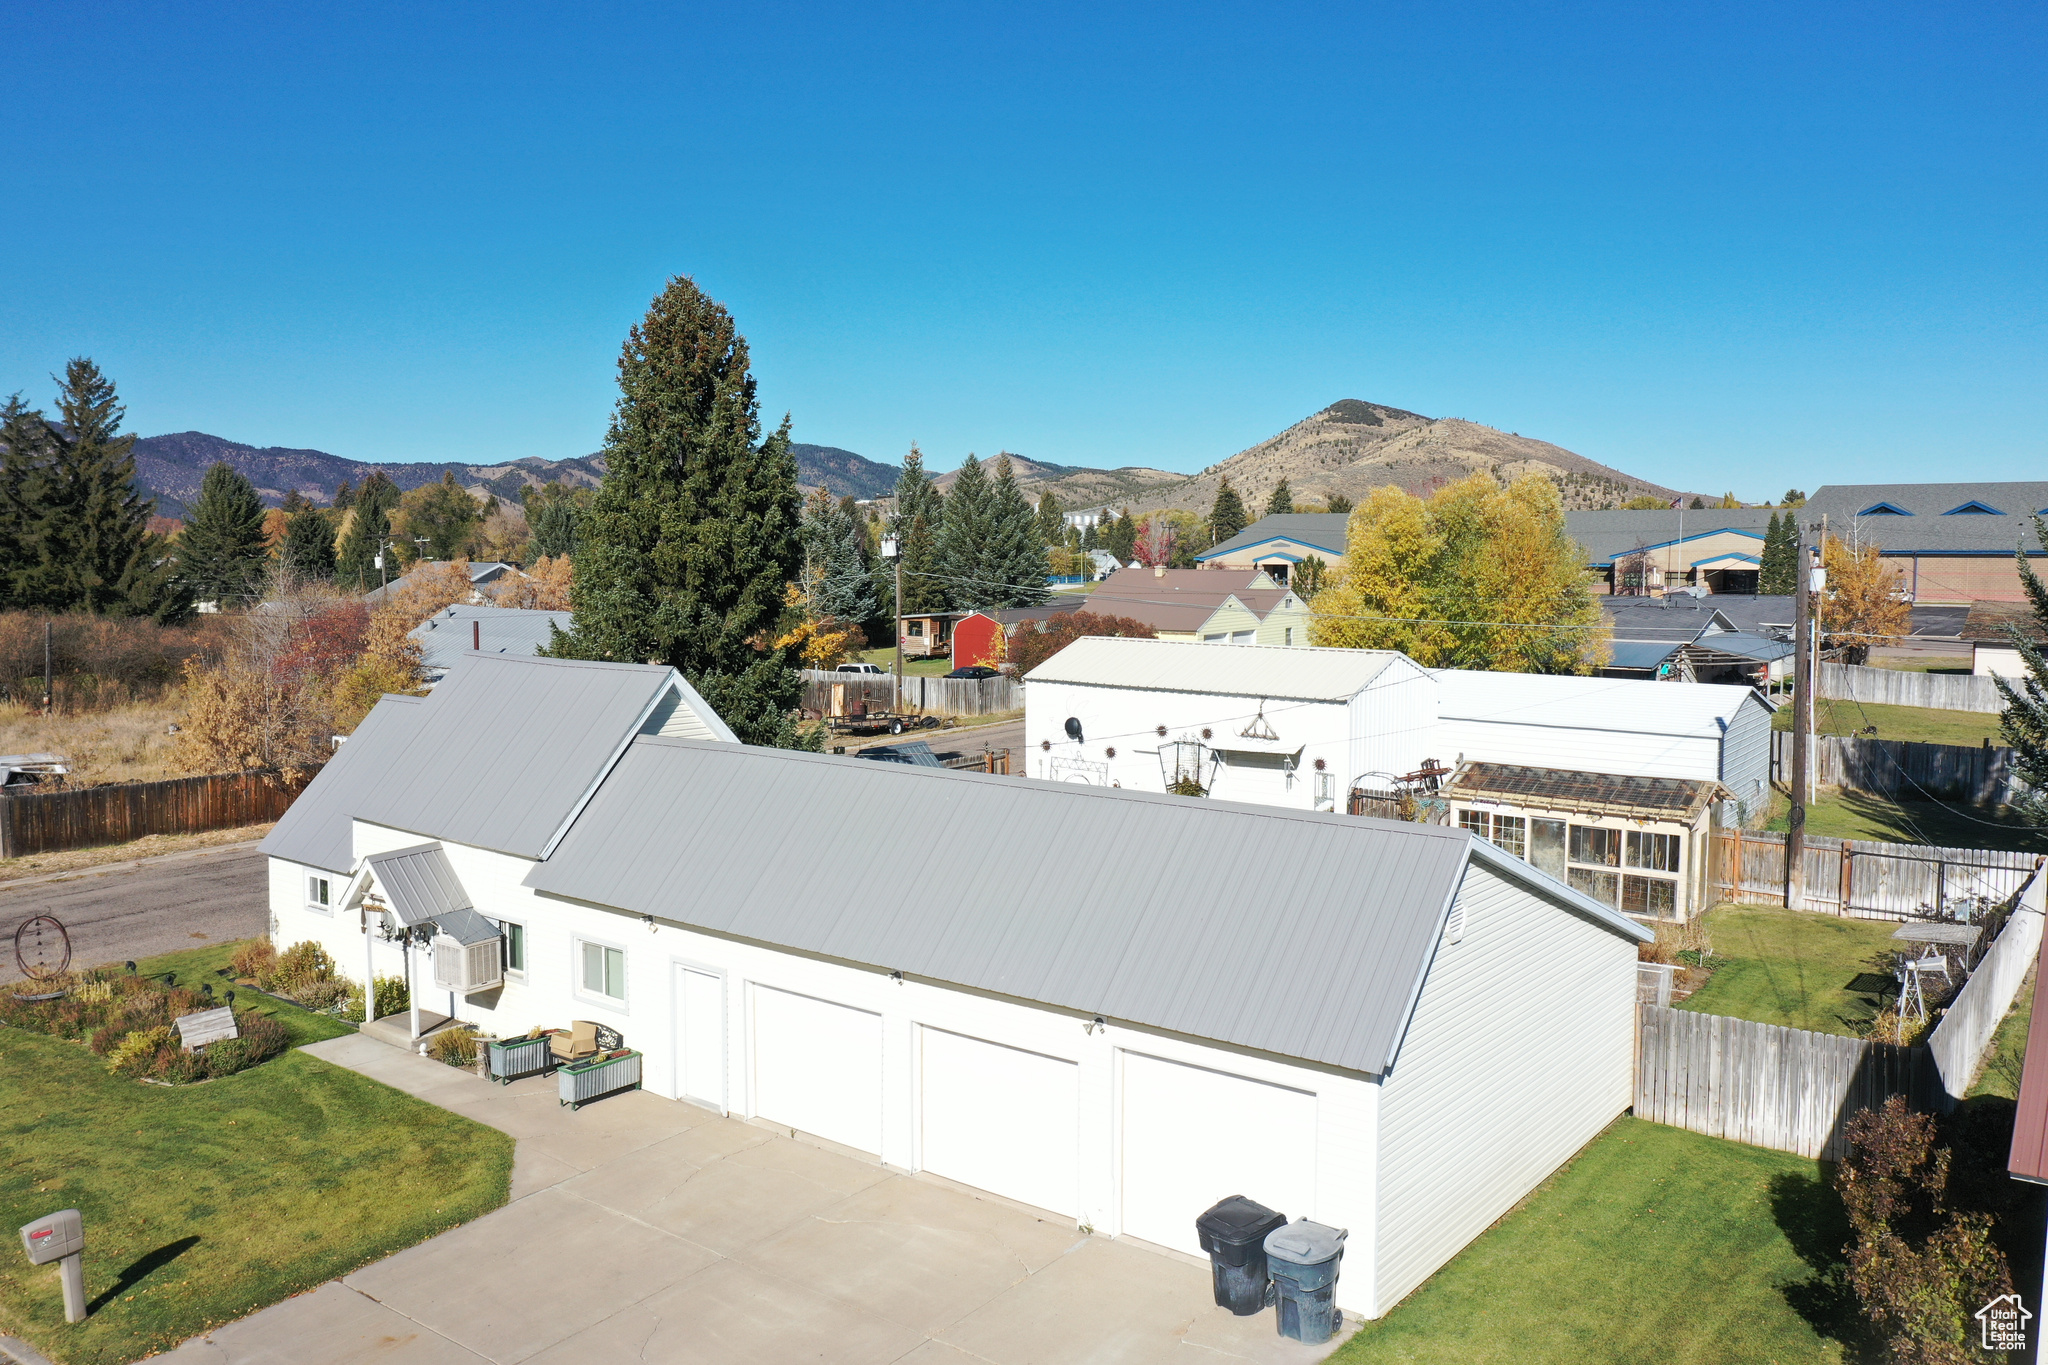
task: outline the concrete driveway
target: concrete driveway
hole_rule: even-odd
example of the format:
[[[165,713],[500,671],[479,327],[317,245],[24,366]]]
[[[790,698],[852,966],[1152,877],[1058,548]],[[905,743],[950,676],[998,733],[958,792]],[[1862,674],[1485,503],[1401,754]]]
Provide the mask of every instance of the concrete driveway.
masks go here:
[[[496,1086],[359,1034],[306,1049],[509,1133],[518,1139],[509,1205],[470,1224],[188,1343],[164,1359],[184,1365],[348,1365],[358,1362],[601,1364],[613,1361],[719,1363],[833,1362],[837,1365],[1078,1365],[1083,1362],[1249,1361],[1304,1365],[1329,1353],[1277,1338],[1272,1311],[1241,1320],[1212,1305],[1206,1268],[1191,1258],[1089,1235],[1015,1204],[640,1091],[571,1111],[557,1106],[550,1078]]]

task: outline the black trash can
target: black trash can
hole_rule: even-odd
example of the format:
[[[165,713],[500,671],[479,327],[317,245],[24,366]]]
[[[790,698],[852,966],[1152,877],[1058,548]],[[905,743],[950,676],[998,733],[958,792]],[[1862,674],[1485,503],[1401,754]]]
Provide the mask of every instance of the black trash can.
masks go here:
[[[1301,1219],[1268,1234],[1264,1247],[1276,1293],[1278,1310],[1277,1329],[1282,1336],[1313,1344],[1329,1341],[1339,1327],[1342,1315],[1334,1308],[1333,1293],[1348,1231]]]
[[[1267,1303],[1268,1269],[1264,1244],[1268,1234],[1287,1225],[1285,1216],[1241,1195],[1234,1195],[1217,1203],[1195,1220],[1201,1247],[1211,1258],[1215,1303],[1241,1316],[1255,1314]]]

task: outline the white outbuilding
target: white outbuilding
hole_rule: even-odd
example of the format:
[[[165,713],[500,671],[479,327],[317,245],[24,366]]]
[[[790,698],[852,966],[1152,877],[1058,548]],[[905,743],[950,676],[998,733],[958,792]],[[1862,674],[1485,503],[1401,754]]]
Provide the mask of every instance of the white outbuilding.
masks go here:
[[[468,960],[479,922],[498,934],[499,969],[470,989],[432,994],[433,1007],[503,1036],[583,1018],[609,1026],[641,1053],[646,1088],[1020,1200],[1080,1229],[1195,1252],[1194,1216],[1230,1194],[1351,1231],[1337,1303],[1366,1317],[1383,1314],[1605,1127],[1630,1102],[1637,926],[1464,830],[772,750],[660,733],[700,705],[667,668],[487,658],[460,667],[426,700],[386,698],[270,836],[273,933],[279,945],[318,940],[350,975],[398,968],[400,948],[381,935],[409,920]],[[983,876],[905,877],[936,846]]]

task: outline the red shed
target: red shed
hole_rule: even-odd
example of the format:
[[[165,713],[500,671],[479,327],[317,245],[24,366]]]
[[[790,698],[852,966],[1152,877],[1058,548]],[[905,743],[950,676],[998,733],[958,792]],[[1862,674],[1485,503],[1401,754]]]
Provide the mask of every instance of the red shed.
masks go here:
[[[958,666],[984,665],[990,667],[999,667],[1004,659],[1005,628],[991,615],[978,611],[969,613],[954,624],[952,635],[953,663]]]

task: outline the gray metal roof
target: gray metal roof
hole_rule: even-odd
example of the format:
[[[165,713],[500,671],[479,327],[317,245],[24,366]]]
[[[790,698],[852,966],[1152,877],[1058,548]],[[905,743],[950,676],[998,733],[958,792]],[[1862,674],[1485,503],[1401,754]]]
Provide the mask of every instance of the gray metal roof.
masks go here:
[[[363,861],[400,923],[409,927],[436,920],[452,911],[472,909],[473,903],[438,841],[369,855]]]
[[[895,765],[646,736],[635,741],[550,860],[531,869],[525,884],[545,894],[661,918],[703,930],[1108,1018],[1377,1074],[1391,1064],[1450,905],[1470,861],[1478,857],[1537,893],[1641,940],[1639,928],[1458,829]],[[933,850],[1059,849],[1057,858],[1005,858],[1002,876],[975,878],[964,896],[957,879],[901,878],[905,857]],[[792,794],[831,819],[790,820]]]
[[[1125,687],[1137,689],[1344,702],[1361,692],[1397,661],[1407,661],[1399,652],[1300,646],[1222,645],[1191,640],[1085,636],[1074,641],[1031,672],[1025,681]]]
[[[854,756],[865,759],[907,765],[940,768],[944,766],[926,741],[917,740],[887,745],[872,746],[858,751]]]
[[[1268,515],[1254,522],[1237,535],[1196,557],[1200,561],[1218,558],[1273,540],[1283,538],[1319,548],[1337,556],[1346,553],[1349,513],[1286,513]]]
[[[1632,553],[1640,548],[1663,545],[1732,529],[1763,536],[1778,508],[1707,509],[1666,509],[1644,510],[1590,510],[1565,512],[1566,533],[1586,551],[1589,564],[1608,565],[1617,556]]]
[[[687,686],[671,667],[483,655],[454,668],[426,700],[396,703],[415,718],[403,733],[377,722],[397,699],[385,698],[336,758],[303,792],[262,848],[274,856],[341,871],[352,868],[350,821],[354,819],[524,857],[543,857],[611,764],[668,693]],[[702,705],[693,692],[683,692],[686,702]]]
[[[477,653],[532,657],[552,640],[551,626],[568,631],[574,619],[570,612],[460,604],[444,608],[408,633],[419,644],[423,663],[431,675],[443,673],[452,665]]]
[[[2011,482],[1948,482],[1905,484],[1833,485],[1818,488],[1800,514],[1803,525],[1827,516],[1830,533],[1876,541],[1887,554],[1924,553],[1977,556],[1992,555],[2010,556],[2022,539],[2030,551],[2040,552],[2030,524],[2030,515],[2048,508],[2048,482],[2019,481]],[[1973,502],[1996,510],[1991,514],[1957,511]],[[1871,511],[1883,503],[1896,507],[1905,515]],[[1818,537],[1808,532],[1809,543]]]
[[[1685,641],[1617,640],[1612,643],[1612,656],[1608,666],[1614,669],[1653,670],[1661,665],[1682,647]]]
[[[388,773],[404,766],[425,698],[386,695],[285,812],[259,847],[267,855],[345,875],[355,867],[352,830],[348,811],[375,801]]]

